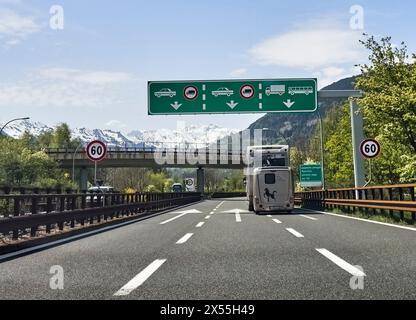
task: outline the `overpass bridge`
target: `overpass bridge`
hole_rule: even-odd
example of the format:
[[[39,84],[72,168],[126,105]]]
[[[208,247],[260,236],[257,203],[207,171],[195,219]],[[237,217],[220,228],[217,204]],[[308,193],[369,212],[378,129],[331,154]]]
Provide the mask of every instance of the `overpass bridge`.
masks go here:
[[[197,168],[197,183],[199,192],[204,192],[204,168],[225,169],[243,169],[245,166],[244,158],[245,154],[241,150],[233,151],[229,149],[219,147],[215,149],[210,148],[188,149],[159,149],[147,146],[140,148],[109,148],[106,159],[99,163],[99,168],[158,168],[162,167],[167,168]],[[58,162],[60,168],[72,169],[79,168],[81,171],[80,186],[81,190],[87,190],[87,169],[94,168],[95,164],[86,157],[84,149],[47,149],[46,151],[50,158]]]

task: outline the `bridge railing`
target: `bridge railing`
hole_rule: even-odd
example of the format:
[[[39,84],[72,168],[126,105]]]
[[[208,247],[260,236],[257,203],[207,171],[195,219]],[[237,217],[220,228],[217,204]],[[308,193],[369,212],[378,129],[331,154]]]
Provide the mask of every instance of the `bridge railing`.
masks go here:
[[[154,146],[149,147],[145,147],[141,148],[136,147],[132,148],[128,147],[125,148],[121,147],[113,147],[108,149],[108,153],[111,155],[124,154],[149,153],[154,153],[158,148]],[[192,151],[196,153],[200,151],[208,154],[213,151],[208,148],[204,147],[200,147],[196,148],[190,146],[187,148],[181,148],[169,147],[163,148],[163,151],[170,153],[179,153]],[[82,149],[77,150],[71,149],[56,149],[50,148],[43,150],[47,153],[53,155],[67,155],[72,157],[74,154],[86,154]],[[232,147],[226,148],[219,147],[216,149],[218,155],[222,154],[231,155],[242,155],[241,150],[233,151]]]
[[[399,185],[375,186],[363,188],[332,189],[323,191],[312,191],[296,193],[295,198],[296,203],[306,208],[322,210],[325,209],[338,209],[347,210],[347,212],[352,212],[358,209],[363,210],[367,215],[380,213],[383,214],[387,213],[393,218],[396,211],[400,217],[404,221],[406,214],[410,215],[412,221],[416,223],[416,207],[415,194],[416,184],[403,184]]]
[[[195,202],[201,199],[201,193],[165,193],[107,194],[72,194],[22,194],[0,195],[0,240],[20,240],[77,228],[99,224],[112,220],[142,215]]]

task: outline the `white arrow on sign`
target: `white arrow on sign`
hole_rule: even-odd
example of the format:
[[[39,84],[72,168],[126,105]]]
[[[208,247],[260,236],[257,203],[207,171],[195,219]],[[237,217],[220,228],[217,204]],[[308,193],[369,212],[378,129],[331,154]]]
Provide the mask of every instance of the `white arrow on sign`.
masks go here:
[[[229,104],[228,102],[227,104],[231,109],[233,109],[240,103],[237,103],[232,100]]]
[[[182,105],[183,104],[179,104],[177,101],[173,104],[170,105],[176,110],[178,110]]]
[[[291,108],[295,103],[296,102],[292,102],[289,98],[287,101],[288,102],[282,102],[289,108]]]

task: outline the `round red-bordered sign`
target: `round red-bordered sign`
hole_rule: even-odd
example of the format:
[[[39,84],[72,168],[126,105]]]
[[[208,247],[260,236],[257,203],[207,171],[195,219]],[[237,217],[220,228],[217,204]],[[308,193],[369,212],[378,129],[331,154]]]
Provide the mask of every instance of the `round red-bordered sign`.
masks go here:
[[[377,140],[371,139],[367,139],[363,141],[360,146],[360,151],[363,156],[368,159],[372,159],[376,157],[380,154],[381,150],[381,147]]]
[[[101,141],[97,140],[94,140],[89,143],[85,149],[86,154],[88,158],[92,161],[97,162],[101,161],[105,159],[107,155],[107,147],[105,143]]]
[[[240,93],[241,97],[248,100],[249,99],[253,98],[255,94],[255,89],[252,85],[248,84],[241,86]]]
[[[198,88],[197,88],[194,86],[186,86],[184,90],[184,97],[187,99],[192,101],[193,100],[197,99],[198,95],[199,95]]]

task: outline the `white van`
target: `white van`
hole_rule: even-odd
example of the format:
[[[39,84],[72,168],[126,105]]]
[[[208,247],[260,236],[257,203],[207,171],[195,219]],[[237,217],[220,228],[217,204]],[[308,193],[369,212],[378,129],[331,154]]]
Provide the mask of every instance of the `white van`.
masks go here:
[[[293,173],[291,167],[267,167],[265,168],[258,168],[254,169],[253,180],[253,200],[254,210],[257,214],[261,212],[274,212],[285,211],[291,213],[294,208],[294,194]]]

